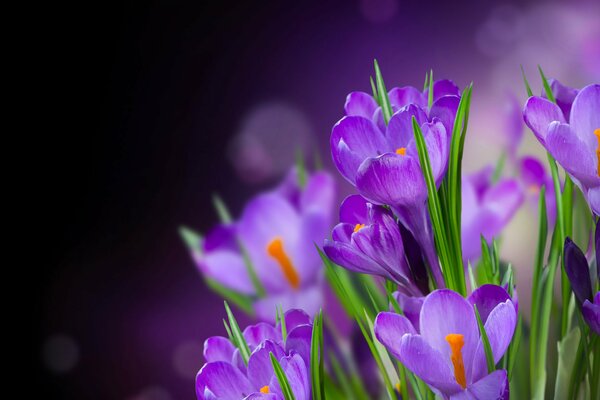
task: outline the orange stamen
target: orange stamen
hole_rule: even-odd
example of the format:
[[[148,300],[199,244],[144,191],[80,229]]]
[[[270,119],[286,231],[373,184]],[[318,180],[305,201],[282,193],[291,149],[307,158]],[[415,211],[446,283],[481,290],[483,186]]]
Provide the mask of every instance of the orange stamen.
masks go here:
[[[449,344],[451,349],[451,360],[454,367],[454,372],[455,378],[458,384],[464,389],[466,388],[466,378],[464,364],[461,350],[464,345],[464,336],[461,334],[448,334],[445,338]]]
[[[292,287],[292,288],[297,289],[300,287],[300,278],[297,271],[294,266],[291,260],[285,251],[283,247],[283,240],[279,237],[277,237],[267,244],[267,253],[273,258],[277,261],[284,275]]]
[[[600,128],[594,130],[594,135],[597,137],[598,143],[596,151],[597,159],[597,174],[599,178],[600,176]]]
[[[401,147],[395,150],[396,154],[404,156],[406,153],[406,149],[405,147]]]
[[[260,388],[260,393],[270,393],[270,391],[269,386],[264,386]]]
[[[539,193],[540,189],[540,187],[536,184],[530,184],[527,189],[530,193],[535,194]]]
[[[363,228],[366,225],[364,224],[356,224],[354,228],[353,232],[356,232]]]

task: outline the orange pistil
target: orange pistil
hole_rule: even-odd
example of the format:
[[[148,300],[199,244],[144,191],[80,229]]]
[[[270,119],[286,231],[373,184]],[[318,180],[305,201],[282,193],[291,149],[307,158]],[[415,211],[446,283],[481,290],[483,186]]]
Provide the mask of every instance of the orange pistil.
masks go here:
[[[395,150],[396,154],[404,156],[406,153],[406,149],[405,147],[401,147]]]
[[[297,271],[288,255],[285,251],[283,247],[283,242],[280,237],[276,237],[270,242],[268,244],[266,249],[268,254],[277,261],[284,275],[290,284],[293,289],[298,289],[300,286],[300,278]]]
[[[540,187],[536,184],[530,184],[527,189],[531,194],[535,194],[539,193],[540,189]]]
[[[270,393],[270,391],[269,386],[264,386],[260,388],[260,393],[266,393],[264,394]]]
[[[597,164],[598,164],[597,169],[597,174],[599,178],[600,176],[600,128],[594,130],[594,135],[597,137],[598,143],[596,150],[597,160],[598,161]]]
[[[357,232],[365,226],[365,224],[356,224],[354,228],[353,232]]]
[[[455,378],[458,384],[464,389],[466,388],[466,378],[464,364],[461,350],[464,345],[464,336],[461,334],[448,334],[445,338],[449,344],[451,349],[451,360],[454,367],[454,372]]]

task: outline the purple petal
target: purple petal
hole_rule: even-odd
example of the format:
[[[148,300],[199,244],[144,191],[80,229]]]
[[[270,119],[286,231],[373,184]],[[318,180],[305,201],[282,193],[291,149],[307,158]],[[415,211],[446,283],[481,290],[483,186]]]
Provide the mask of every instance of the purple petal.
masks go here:
[[[433,98],[434,102],[440,98],[444,96],[460,96],[460,90],[453,81],[449,80],[439,80],[434,82],[433,88],[434,94]],[[424,92],[425,99],[427,99],[429,94],[429,88],[426,88]]]
[[[359,195],[350,195],[344,199],[340,207],[339,217],[341,222],[352,224],[357,224],[366,223],[368,218],[367,200]]]
[[[207,339],[204,343],[204,352],[203,352],[206,362],[211,362],[220,361],[231,362],[235,348],[234,346],[227,338],[219,336],[214,336]]]
[[[203,250],[206,252],[210,252],[218,249],[222,250],[226,250],[237,251],[238,249],[235,236],[235,229],[233,225],[219,224],[207,235],[203,243]]]
[[[516,212],[522,203],[524,196],[520,186],[514,179],[503,179],[487,191],[482,199],[483,207],[488,210],[497,217],[497,222],[500,226],[495,229],[491,226],[483,233],[486,238],[497,235],[500,231],[510,220]]]
[[[478,327],[472,306],[462,296],[448,289],[434,291],[426,297],[421,310],[420,321],[421,335],[432,347],[442,354],[444,360],[451,368],[451,349],[445,338],[449,334],[462,334],[464,338],[464,344],[462,351],[467,381],[469,383],[470,369],[479,339]]]
[[[597,292],[594,298],[594,303],[592,303],[588,300],[585,301],[582,308],[582,313],[584,318],[586,322],[590,327],[596,334],[600,335],[600,292]]]
[[[268,323],[262,322],[257,323],[257,324],[246,327],[243,332],[243,335],[251,350],[258,346],[262,341],[268,340],[278,343],[281,339],[281,332],[272,325]]]
[[[333,127],[330,142],[333,160],[340,173],[350,182],[354,183],[357,170],[362,162],[369,157],[373,157],[391,150],[381,131],[375,126],[371,120],[361,117],[353,116],[343,118]]]
[[[420,332],[420,314],[425,297],[416,297],[408,296],[400,292],[395,292],[394,295],[400,307],[403,312],[405,317],[409,320],[414,327],[417,332]]]
[[[597,222],[595,228],[595,253],[597,276],[598,281],[600,281],[600,228],[600,223]],[[600,191],[596,190],[596,192],[600,192]]]
[[[509,400],[509,384],[506,371],[504,370],[496,370],[473,384],[467,387],[467,389],[450,397],[450,400],[482,400],[486,399]]]
[[[356,179],[357,188],[364,197],[378,204],[399,205],[405,205],[418,204],[424,202],[427,196],[427,190],[418,161],[409,155],[404,156],[388,153],[376,158],[371,158],[362,163],[358,172]]]
[[[591,188],[588,190],[587,197],[590,207],[595,215],[600,215],[600,187],[596,186],[598,187]],[[600,268],[598,268],[598,272],[599,274],[598,278],[600,281]]]
[[[287,378],[294,396],[295,400],[309,400],[311,397],[310,381],[309,380],[308,370],[302,358],[298,354],[294,354],[288,357],[284,357],[279,360],[282,368]],[[280,386],[276,376],[273,375],[270,386],[276,394],[282,394]]]
[[[485,324],[490,313],[498,304],[506,302],[508,300],[512,300],[506,290],[499,286],[490,284],[484,284],[471,293],[467,299],[472,305],[476,305],[481,317],[483,323]]]
[[[414,135],[412,123],[412,119],[414,116],[420,126],[427,121],[427,116],[423,109],[413,104],[409,104],[401,109],[391,117],[387,127],[385,135],[393,150],[404,147],[404,148],[408,147],[409,143],[413,141]]]
[[[286,324],[286,328],[289,333],[292,330],[296,327],[302,325],[311,325],[311,319],[309,315],[304,311],[300,309],[291,309],[284,313],[284,316]],[[277,327],[279,328],[280,324],[278,323]]]
[[[418,333],[409,319],[402,315],[390,312],[380,312],[375,319],[374,328],[375,335],[380,342],[385,346],[397,357],[400,353],[400,342],[399,340],[403,335],[408,334],[414,335]]]
[[[507,301],[496,306],[489,315],[485,324],[484,328],[488,337],[495,364],[502,358],[512,339],[517,321],[517,317],[514,306],[511,300]],[[479,340],[473,363],[471,380],[467,376],[468,382],[475,382],[482,378],[487,371],[485,351],[482,341]]]
[[[598,161],[594,151],[595,147],[591,148],[577,136],[574,133],[572,127],[566,124],[560,124],[555,122],[550,125],[546,139],[546,148],[563,168],[579,181],[586,187],[591,187],[600,185],[600,177],[597,175]]]
[[[388,96],[391,104],[399,107],[403,107],[410,104],[415,104],[422,107],[427,107],[427,98],[422,92],[415,88],[410,86],[399,88],[394,88],[390,90]],[[435,94],[435,88],[434,91]]]
[[[216,398],[226,400],[238,400],[253,392],[253,387],[245,376],[235,367],[228,363],[219,361],[205,364],[199,372],[196,378],[196,391],[198,399],[205,399],[205,391],[209,391]]]
[[[329,173],[323,172],[317,172],[309,177],[308,181],[301,195],[300,201],[300,205],[302,212],[312,212],[317,211],[324,215],[329,219],[332,214],[333,216],[333,208],[336,197],[335,183],[333,178]]]
[[[249,276],[243,259],[239,253],[230,251],[215,251],[202,256],[194,257],[198,267],[202,273],[208,278],[213,279],[220,284],[243,294],[253,294],[255,290]]]
[[[292,350],[299,354],[307,365],[311,364],[310,363],[311,347],[312,325],[300,325],[289,331],[288,336],[285,343],[286,353],[290,354]]]
[[[547,178],[546,172],[544,166],[539,160],[534,157],[527,156],[522,158],[520,168],[521,176],[525,184],[529,187],[533,185],[538,188],[546,184]]]
[[[352,92],[347,96],[344,108],[347,116],[359,116],[364,117],[370,119],[378,106],[376,101],[374,100],[372,96],[364,92],[356,91],[358,92]]]
[[[269,384],[274,373],[270,357],[270,353],[273,353],[277,359],[278,359],[284,356],[284,350],[278,345],[269,340],[263,342],[253,351],[248,360],[247,374],[250,381],[255,388],[260,388]]]
[[[592,84],[581,89],[574,101],[571,109],[570,124],[574,133],[587,145],[589,149],[596,149],[598,145],[598,140],[594,134],[594,130],[600,129],[600,84]]]
[[[460,98],[458,96],[448,95],[440,98],[434,102],[430,111],[429,115],[431,119],[436,118],[440,120],[444,126],[448,136],[451,136],[455,120],[458,107],[460,102]]]
[[[421,128],[429,157],[433,176],[438,186],[440,184],[446,171],[449,154],[449,141],[448,134],[443,126],[440,122],[424,123]],[[415,142],[413,141],[410,145],[407,153],[417,160],[419,160]]]
[[[530,97],[527,101],[523,112],[525,122],[534,133],[538,139],[543,145],[545,142],[548,129],[551,122],[558,121],[562,123],[566,122],[562,112],[558,106],[546,99],[539,97]]]
[[[347,269],[355,272],[385,276],[387,275],[387,271],[372,259],[363,253],[356,247],[352,244],[326,240],[323,249],[327,256],[335,263]]]
[[[317,281],[314,285],[291,291],[289,290],[276,294],[270,295],[255,302],[253,306],[258,317],[264,321],[274,322],[276,315],[277,307],[281,307],[285,311],[292,309],[301,309],[313,317],[324,305],[324,298],[322,285]]]
[[[578,93],[578,90],[561,84],[558,80],[554,79],[550,79],[549,81],[552,92],[555,98],[557,104],[563,112],[567,120],[569,120],[572,105]]]
[[[580,305],[586,301],[592,299],[592,291],[591,280],[588,263],[585,256],[576,244],[572,242],[570,238],[566,238],[564,246],[564,261],[565,271],[569,279],[573,291]]]

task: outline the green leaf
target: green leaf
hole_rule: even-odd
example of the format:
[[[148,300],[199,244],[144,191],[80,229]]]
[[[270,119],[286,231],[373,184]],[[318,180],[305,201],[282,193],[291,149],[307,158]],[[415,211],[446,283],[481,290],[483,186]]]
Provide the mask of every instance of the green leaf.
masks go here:
[[[571,378],[573,374],[578,351],[578,346],[581,336],[579,328],[575,327],[559,342],[557,343],[558,353],[558,359],[557,372],[555,386],[554,398],[561,399],[565,399],[569,398],[569,390]]]
[[[429,74],[427,71],[425,75],[425,80],[423,86],[423,91],[425,91],[429,85]]]
[[[305,162],[303,154],[301,149],[297,149],[296,154],[296,165],[298,182],[299,186],[302,190],[306,185],[307,179],[307,174]]]
[[[493,173],[492,179],[492,183],[497,183],[501,176],[503,171],[506,159],[506,152],[502,152],[502,153],[496,164],[496,166]]]
[[[434,92],[433,88],[434,84],[433,74],[433,70],[431,68],[429,78],[429,83],[428,102],[428,108],[431,110],[433,103],[434,95],[433,91]]]
[[[556,100],[554,96],[550,86],[543,72],[542,68],[538,64],[538,69],[541,77],[546,96],[551,102],[556,103]]]
[[[319,400],[324,399],[324,387],[323,364],[323,320],[322,311],[320,311],[313,322],[313,326],[311,338],[310,370],[311,376],[312,398],[315,400]]]
[[[237,239],[237,243],[245,266],[255,290],[258,297],[262,298],[266,296],[266,291],[259,278],[258,277],[248,253],[245,247],[241,241]]]
[[[271,362],[273,366],[274,372],[277,378],[284,396],[285,400],[296,400],[292,390],[286,375],[283,370],[278,360],[277,360],[272,352],[270,352],[270,356]]]
[[[283,342],[285,343],[287,338],[287,330],[285,318],[285,314],[281,305],[276,306],[277,314],[277,319],[280,324]]]
[[[200,234],[185,226],[179,226],[179,233],[182,239],[190,251],[202,252],[202,248],[201,246],[203,238]]]
[[[474,305],[475,314],[479,328],[480,333],[485,352],[488,371],[488,373],[492,373],[496,369],[492,352],[488,337],[487,338],[487,333],[483,324],[478,310],[476,305]]]
[[[522,76],[528,97],[532,97],[533,95],[533,93],[528,81],[526,77],[526,75],[522,65],[519,67],[521,68]]]
[[[204,280],[208,287],[224,299],[229,302],[233,304],[245,313],[250,316],[254,316],[254,310],[252,306],[253,302],[252,297],[242,294],[226,287],[222,285],[213,279],[208,277],[204,276]]]
[[[373,95],[373,97],[377,103],[377,104],[381,106],[381,101],[379,97],[375,83],[372,77],[370,77],[370,83]]]
[[[220,221],[224,224],[229,224],[233,221],[230,213],[227,207],[219,195],[213,194],[212,201],[213,199],[213,205],[219,217]]]
[[[226,300],[224,303],[228,319],[230,330],[228,334],[230,333],[232,339],[234,344],[239,350],[241,356],[245,364],[247,365],[250,354],[250,350],[248,345],[231,310]]]
[[[382,108],[382,113],[386,124],[388,123],[393,113],[391,104],[389,100],[388,93],[386,88],[384,82],[377,60],[374,60],[374,65],[376,78],[376,82],[377,92],[380,98],[380,105]]]

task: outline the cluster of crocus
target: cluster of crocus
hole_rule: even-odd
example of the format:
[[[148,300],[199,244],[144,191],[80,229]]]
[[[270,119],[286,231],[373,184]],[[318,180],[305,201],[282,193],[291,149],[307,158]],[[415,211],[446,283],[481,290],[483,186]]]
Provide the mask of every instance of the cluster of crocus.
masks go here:
[[[313,315],[323,304],[321,260],[314,248],[328,233],[331,224],[335,192],[333,178],[325,172],[318,172],[303,178],[296,167],[276,189],[257,196],[247,203],[239,220],[218,225],[200,242],[198,248],[192,249],[193,258],[202,274],[229,289],[257,298],[252,306],[261,320],[271,321],[274,317],[277,304],[285,309],[301,308]]]
[[[541,399],[553,393],[558,398],[600,398],[600,260],[600,226],[596,223],[595,240],[583,247],[591,234],[590,221],[598,222],[585,203],[581,213],[574,214],[579,190],[596,216],[600,210],[600,85],[590,85],[578,91],[542,77],[547,95],[530,97],[522,114],[511,113],[505,154],[513,165],[513,177],[502,176],[502,163],[463,175],[461,166],[472,86],[462,92],[449,80],[434,81],[428,73],[424,91],[408,86],[387,91],[376,63],[376,81],[372,83],[373,95],[354,91],[347,96],[344,117],[333,126],[330,142],[332,158],[337,170],[357,191],[341,201],[338,224],[330,231],[334,194],[332,178],[324,172],[307,175],[305,170],[295,168],[280,186],[249,201],[239,219],[218,226],[192,250],[202,274],[225,288],[250,299],[259,319],[272,321],[276,314],[277,324],[262,322],[240,331],[229,309],[228,337],[211,337],[205,343],[205,364],[197,375],[196,392],[199,399],[264,399],[303,400],[379,398],[384,391],[391,400],[399,398],[485,399],[507,399],[516,391],[521,397]],[[497,240],[525,198],[539,207],[538,233],[529,318],[522,318],[519,308],[511,260],[501,260]],[[335,316],[316,312],[323,307],[323,275],[361,337],[346,337]],[[548,151],[550,172],[534,157],[516,155],[525,122]],[[560,309],[554,298],[555,278],[562,265]],[[547,353],[558,348],[556,365],[549,365]],[[551,330],[557,331],[558,343],[551,343]],[[555,160],[568,174],[563,179]],[[553,390],[546,380],[555,375]],[[548,247],[548,226],[553,233]],[[329,343],[323,342],[323,326]],[[561,315],[556,325],[552,315]]]
[[[242,334],[250,352],[248,359],[244,360],[239,350],[229,339],[219,336],[208,338],[204,344],[204,356],[207,362],[200,370],[196,379],[196,393],[199,400],[220,400],[249,399],[284,400],[281,387],[273,368],[271,358],[272,354],[280,364],[285,373],[292,391],[297,400],[311,399],[311,392],[309,372],[312,325],[310,317],[302,310],[289,310],[284,315],[286,338],[282,333],[282,320],[275,326],[263,322],[246,328]]]

